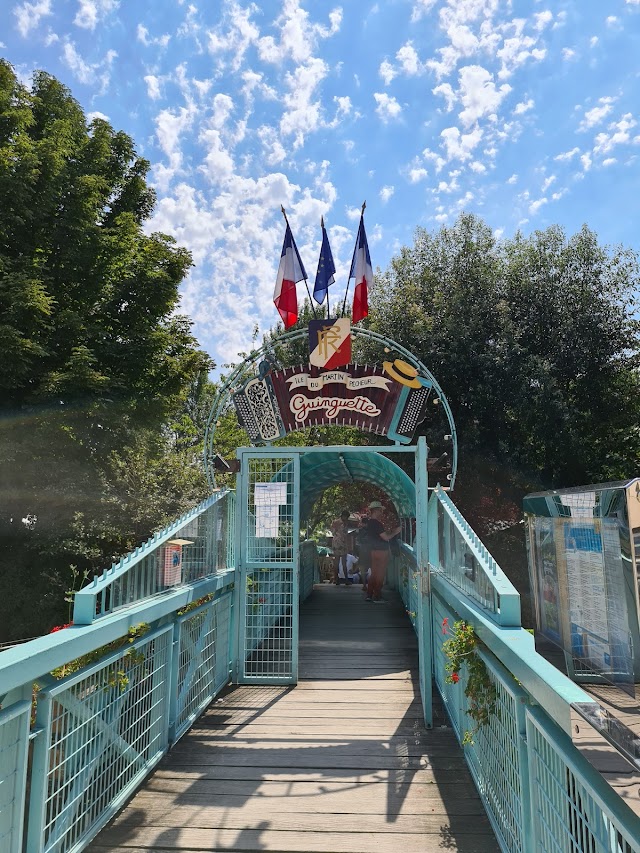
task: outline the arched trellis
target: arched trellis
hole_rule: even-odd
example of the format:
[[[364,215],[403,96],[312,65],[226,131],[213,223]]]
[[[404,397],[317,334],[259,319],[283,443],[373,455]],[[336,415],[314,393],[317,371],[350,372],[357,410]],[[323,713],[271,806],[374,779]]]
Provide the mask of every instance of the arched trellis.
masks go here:
[[[210,485],[215,488],[215,468],[214,461],[216,454],[214,445],[216,428],[219,420],[230,405],[232,396],[251,375],[261,361],[267,357],[275,358],[276,349],[308,337],[308,328],[301,328],[281,335],[248,354],[232,371],[220,388],[213,403],[206,429],[204,447],[204,462],[206,475]],[[451,439],[452,466],[448,484],[452,489],[456,479],[458,453],[455,423],[447,398],[430,370],[411,352],[395,341],[368,329],[351,327],[352,336],[367,339],[381,345],[386,353],[396,353],[418,370],[420,374],[431,381],[434,393],[442,406],[448,421]]]

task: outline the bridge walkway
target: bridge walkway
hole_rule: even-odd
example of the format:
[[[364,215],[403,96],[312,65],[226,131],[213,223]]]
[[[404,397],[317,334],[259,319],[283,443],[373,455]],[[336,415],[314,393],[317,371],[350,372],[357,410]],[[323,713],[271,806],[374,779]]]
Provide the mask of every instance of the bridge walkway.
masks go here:
[[[294,687],[238,686],[220,696],[160,764],[120,814],[97,837],[88,849],[93,853],[141,853],[179,851],[272,851],[304,853],[414,853],[441,850],[487,853],[500,850],[455,738],[440,706],[436,705],[433,731],[424,729],[418,687],[418,653],[416,639],[399,596],[390,592],[388,604],[379,606],[364,602],[360,588],[319,585],[301,609],[299,684]]]

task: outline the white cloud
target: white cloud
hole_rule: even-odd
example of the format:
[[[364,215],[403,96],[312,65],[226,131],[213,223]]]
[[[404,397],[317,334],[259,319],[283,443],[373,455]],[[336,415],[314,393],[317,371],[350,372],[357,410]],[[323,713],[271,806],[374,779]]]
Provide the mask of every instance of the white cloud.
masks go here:
[[[529,214],[535,215],[540,209],[544,205],[548,203],[548,198],[544,197],[532,202],[529,206]]]
[[[619,19],[615,16],[608,16],[605,22],[608,27],[612,27],[616,26],[619,22]]]
[[[336,8],[329,15],[330,27],[309,21],[309,13],[300,6],[300,0],[284,0],[282,12],[274,24],[279,30],[279,40],[269,35],[256,40],[261,59],[280,65],[287,57],[298,63],[304,63],[311,59],[314,50],[320,39],[325,39],[334,35],[339,31],[342,20],[342,9]],[[251,31],[252,41],[258,36]],[[254,11],[258,7],[252,7]]]
[[[503,84],[498,90],[493,81],[493,76],[483,67],[475,65],[461,68],[459,74],[459,98],[464,108],[460,114],[460,119],[465,127],[469,127],[481,118],[487,116],[491,116],[499,106],[502,101],[511,90],[511,86]]]
[[[98,23],[119,7],[119,0],[79,0],[79,5],[78,10],[73,22],[77,26],[85,29],[94,30]]]
[[[456,160],[466,161],[471,158],[471,153],[477,146],[480,142],[483,136],[483,132],[479,127],[475,127],[469,134],[462,134],[457,127],[451,127],[442,131],[440,135],[443,141],[443,145],[446,151],[447,161]]]
[[[68,39],[64,43],[62,59],[77,80],[86,85],[100,85],[101,94],[105,92],[109,83],[112,63],[117,56],[115,51],[109,50],[101,61],[93,63],[86,62],[76,49],[74,42]]]
[[[616,99],[612,97],[603,97],[599,99],[599,105],[586,112],[578,128],[579,131],[584,131],[600,123],[612,110],[612,106]]]
[[[590,171],[592,164],[592,160],[591,156],[589,152],[585,152],[580,158],[581,163],[585,172]]]
[[[428,172],[425,168],[421,167],[418,167],[409,169],[408,175],[410,183],[414,184],[419,182],[423,180],[428,176]]]
[[[631,113],[627,113],[617,122],[610,124],[608,129],[611,133],[599,133],[594,140],[594,154],[602,154],[607,153],[613,149],[616,145],[625,144],[631,142],[631,136],[630,131],[638,124],[633,118]]]
[[[141,24],[138,24],[137,31],[137,39],[146,46],[156,46],[165,47],[169,44],[170,38],[169,33],[158,37],[149,37],[149,30]]]
[[[257,133],[263,147],[263,155],[268,165],[275,166],[283,162],[287,156],[287,152],[282,143],[278,134],[275,129],[267,125],[263,125],[258,129]]]
[[[569,151],[561,153],[555,156],[554,160],[562,162],[567,162],[571,160],[576,156],[580,154],[580,149],[577,147],[575,147]]]
[[[592,36],[589,43],[590,47],[594,47],[599,43],[599,39],[598,36]]]
[[[550,10],[546,10],[539,13],[534,14],[534,26],[536,30],[542,30],[553,20],[553,16]]]
[[[379,194],[382,203],[386,204],[393,195],[396,189],[392,186],[383,186]]]
[[[159,77],[152,75],[147,75],[143,78],[147,86],[147,94],[150,99],[157,100],[162,96],[160,85],[161,81]]]
[[[505,38],[502,46],[497,52],[497,56],[501,61],[501,67],[497,76],[504,79],[512,75],[518,67],[530,60],[540,61],[546,57],[546,49],[537,47],[538,37],[523,35],[525,20],[516,19],[510,23],[514,33],[511,38]]]
[[[395,98],[390,96],[385,93],[374,93],[374,98],[377,103],[376,112],[378,115],[385,123],[398,117],[402,111],[402,108]]]
[[[516,183],[518,179],[518,175],[514,173],[514,174],[511,175],[507,181],[508,184],[512,185]]]
[[[542,185],[542,190],[543,194],[556,180],[556,175],[552,175],[547,177],[544,181]]]
[[[435,5],[438,0],[414,0],[411,16],[411,23],[414,23],[418,21],[423,17],[428,14]]]
[[[445,99],[447,112],[450,112],[457,100],[457,96],[452,87],[449,83],[443,83],[432,89],[432,94],[437,95],[442,95]]]
[[[23,37],[27,36],[31,30],[37,27],[41,18],[52,14],[51,5],[51,0],[35,0],[35,2],[25,2],[21,6],[17,6],[12,10],[16,19],[16,25],[20,33]]]
[[[576,58],[577,55],[574,49],[566,47],[562,49],[562,56],[565,61],[569,61]]]
[[[378,71],[379,75],[383,80],[385,85],[389,85],[392,81],[397,75],[397,73],[391,64],[385,59],[381,64]]]
[[[109,117],[103,113],[98,111],[87,112],[86,117],[88,124],[95,119],[101,119],[108,122],[110,121]]]
[[[287,74],[285,80],[288,90],[283,97],[285,109],[280,121],[280,128],[282,135],[286,136],[290,135],[294,136],[294,148],[299,148],[304,142],[306,135],[318,129],[322,123],[322,110],[320,100],[315,99],[315,90],[328,73],[328,67],[324,61],[318,58],[308,60],[308,64],[298,66],[293,73]]]
[[[409,76],[414,76],[422,73],[424,69],[419,60],[418,55],[411,42],[409,41],[400,48],[396,54],[396,58],[404,71]]]
[[[514,115],[520,115],[526,113],[534,107],[534,101],[531,99],[529,99],[525,102],[521,102],[517,104],[514,110]]]
[[[604,167],[608,167],[615,164],[617,162],[616,158],[607,158],[601,162]]]

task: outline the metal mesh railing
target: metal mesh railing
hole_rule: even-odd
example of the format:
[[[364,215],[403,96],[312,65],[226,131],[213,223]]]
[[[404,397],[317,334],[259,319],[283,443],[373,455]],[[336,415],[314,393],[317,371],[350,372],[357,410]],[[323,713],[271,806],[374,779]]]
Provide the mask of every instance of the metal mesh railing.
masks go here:
[[[520,596],[471,527],[465,520],[445,492],[438,488],[433,492],[429,505],[429,512],[434,520],[431,524],[430,560],[432,571],[436,571],[490,613],[501,624],[520,625]]]
[[[414,551],[407,546],[402,546],[400,554],[393,558],[394,568],[398,589],[413,627],[417,631],[416,622],[419,608],[420,584],[420,573],[417,565]]]
[[[526,850],[526,839],[528,812],[524,782],[527,772],[526,759],[523,755],[523,739],[525,732],[524,703],[527,699],[526,693],[518,688],[506,669],[489,653],[479,652],[495,691],[495,705],[488,724],[477,729],[473,735],[473,743],[467,751],[467,760],[494,827],[501,837],[503,848],[513,852]],[[465,712],[468,705],[464,691],[468,682],[464,671],[458,685]],[[474,723],[465,713],[466,725],[471,729]]]
[[[221,596],[178,618],[178,676],[175,717],[175,740],[185,732],[198,714],[228,681],[230,673],[230,653],[232,593],[228,592]]]
[[[292,642],[295,616],[294,610],[297,606],[294,596],[293,568],[270,567],[255,570],[247,574],[244,622],[244,678],[263,680],[271,678],[281,679],[293,677]]]
[[[114,612],[174,587],[206,577],[234,566],[228,560],[234,558],[235,495],[230,491],[214,496],[155,535],[146,543],[121,559],[75,595],[74,610],[74,624],[88,624],[98,617]]]
[[[22,834],[27,766],[29,728],[31,705],[27,702],[20,702],[0,711],[0,849],[5,853],[19,853],[22,849]]]
[[[165,750],[167,743],[168,687],[170,683],[170,658],[173,626],[168,626],[90,668],[64,680],[39,695],[37,723],[45,729],[35,744],[34,767],[43,771],[43,810],[33,810],[31,816],[30,837],[35,844],[41,839],[43,853],[64,853],[81,848],[82,842],[103,823],[137,778],[142,778]]]
[[[600,778],[593,784],[586,783],[585,761],[575,750],[566,735],[550,724],[538,708],[529,708],[526,713],[526,724],[531,774],[531,805],[536,834],[537,850],[553,853],[636,853],[640,850],[640,838],[626,824],[626,818],[614,813],[601,794],[607,784]]]

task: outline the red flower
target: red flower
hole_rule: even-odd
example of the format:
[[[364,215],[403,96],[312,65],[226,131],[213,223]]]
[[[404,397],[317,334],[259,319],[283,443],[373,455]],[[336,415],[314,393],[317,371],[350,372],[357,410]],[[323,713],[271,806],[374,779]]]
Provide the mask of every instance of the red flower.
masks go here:
[[[49,633],[53,633],[72,626],[73,624],[72,622],[61,625],[55,626],[51,629]]]
[[[266,599],[264,597],[260,597],[259,599],[259,603],[265,603]]]
[[[448,618],[444,618],[442,622],[442,633],[445,634],[447,633],[448,623]]]
[[[451,676],[452,682],[454,683],[458,683],[459,681],[459,676],[457,672],[453,672]]]

